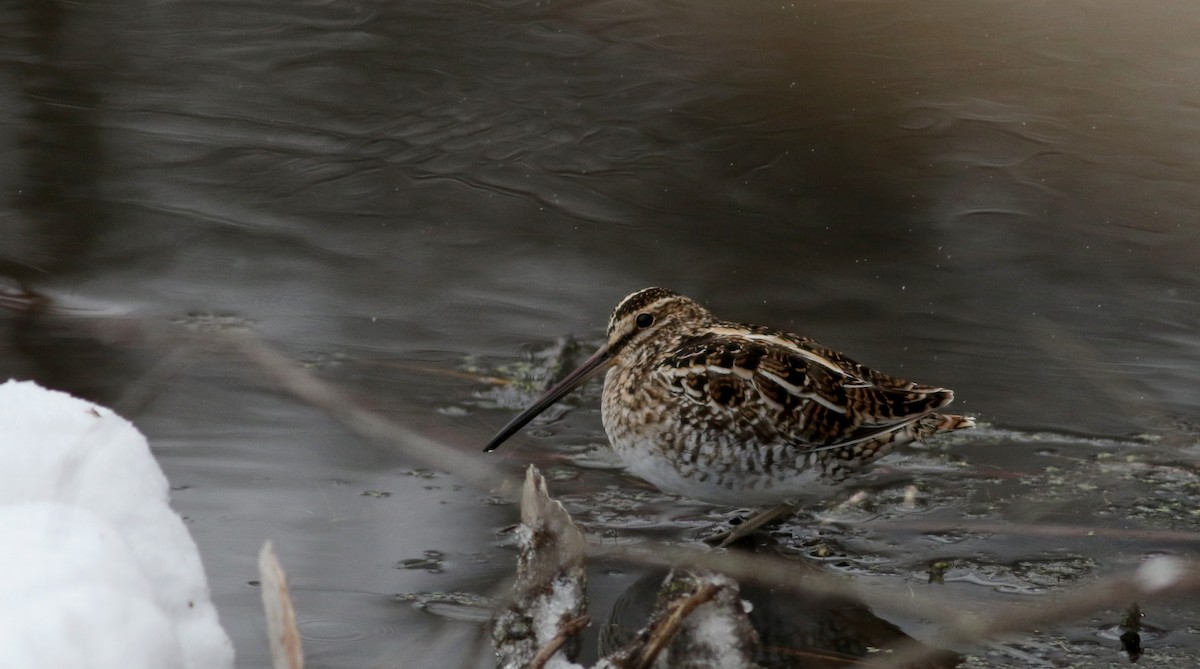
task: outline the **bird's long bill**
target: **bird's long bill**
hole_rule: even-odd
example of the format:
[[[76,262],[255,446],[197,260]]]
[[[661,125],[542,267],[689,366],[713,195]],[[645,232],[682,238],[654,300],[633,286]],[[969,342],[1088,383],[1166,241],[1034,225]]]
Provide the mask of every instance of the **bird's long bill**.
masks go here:
[[[494,450],[538,415],[592,376],[605,368],[610,360],[610,352],[607,343],[577,368],[535,400],[533,404],[503,427],[487,444],[484,451],[489,452]]]

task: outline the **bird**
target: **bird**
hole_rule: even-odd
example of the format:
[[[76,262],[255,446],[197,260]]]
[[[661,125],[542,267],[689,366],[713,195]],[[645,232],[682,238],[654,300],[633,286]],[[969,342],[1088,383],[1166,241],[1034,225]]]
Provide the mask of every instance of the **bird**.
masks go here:
[[[893,449],[937,434],[975,426],[972,417],[938,412],[955,397],[950,389],[911,382],[873,369],[811,339],[765,327],[720,320],[698,302],[665,288],[649,287],[625,296],[610,315],[605,341],[597,351],[502,428],[484,447],[492,452],[550,406],[595,375],[605,374],[601,405],[602,423],[612,447],[629,471],[666,492],[706,503],[739,507],[776,505],[773,515],[762,514],[761,524],[793,507],[794,501],[839,484]]]

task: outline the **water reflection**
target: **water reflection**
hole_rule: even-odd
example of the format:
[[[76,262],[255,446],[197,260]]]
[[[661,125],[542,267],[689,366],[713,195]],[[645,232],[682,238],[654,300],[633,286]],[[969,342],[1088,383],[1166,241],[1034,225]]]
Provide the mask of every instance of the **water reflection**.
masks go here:
[[[749,618],[759,638],[758,654],[753,660],[766,669],[802,667],[806,669],[835,669],[869,663],[872,659],[900,647],[911,648],[914,640],[893,624],[876,616],[866,605],[845,596],[784,591],[741,582],[740,595],[749,605]],[[628,644],[650,616],[667,572],[662,571],[645,574],[620,595],[600,633],[600,654],[605,655]],[[933,652],[928,660],[904,666],[909,668],[948,669],[959,666],[963,658],[952,652]]]
[[[102,62],[82,64],[77,49],[89,47],[78,42],[71,26],[71,9],[58,2],[33,2],[8,16],[5,22],[13,26],[14,49],[6,77],[17,93],[7,106],[13,115],[5,143],[10,147],[8,196],[5,203],[5,250],[0,253],[0,273],[13,278],[41,278],[72,273],[81,257],[87,253],[106,223],[103,209],[93,206],[103,195],[102,175],[106,156],[98,116],[101,94],[95,89]]]

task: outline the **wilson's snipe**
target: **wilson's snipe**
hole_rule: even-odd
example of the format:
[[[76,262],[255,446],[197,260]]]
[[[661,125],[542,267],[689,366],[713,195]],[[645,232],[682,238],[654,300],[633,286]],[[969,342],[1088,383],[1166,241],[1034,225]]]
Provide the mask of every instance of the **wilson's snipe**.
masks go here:
[[[614,449],[632,472],[664,490],[701,501],[736,506],[775,504],[792,500],[824,483],[835,482],[898,446],[938,433],[974,426],[972,418],[935,412],[954,398],[951,390],[913,383],[875,371],[809,339],[760,327],[720,321],[695,301],[662,288],[647,288],[625,297],[612,313],[605,342],[598,351],[503,428],[484,449],[493,450],[545,409],[599,371],[607,369],[602,401],[602,421]]]

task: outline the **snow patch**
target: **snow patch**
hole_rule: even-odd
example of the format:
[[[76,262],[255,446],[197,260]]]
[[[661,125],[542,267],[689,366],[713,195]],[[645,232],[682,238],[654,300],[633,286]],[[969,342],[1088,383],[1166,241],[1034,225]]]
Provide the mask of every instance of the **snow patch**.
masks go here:
[[[0,385],[0,490],[0,613],[0,665],[35,668],[86,666],[98,669],[169,667],[220,669],[233,667],[233,649],[212,605],[199,554],[181,519],[168,507],[168,485],[142,434],[130,423],[108,409],[29,382],[10,381]]]

